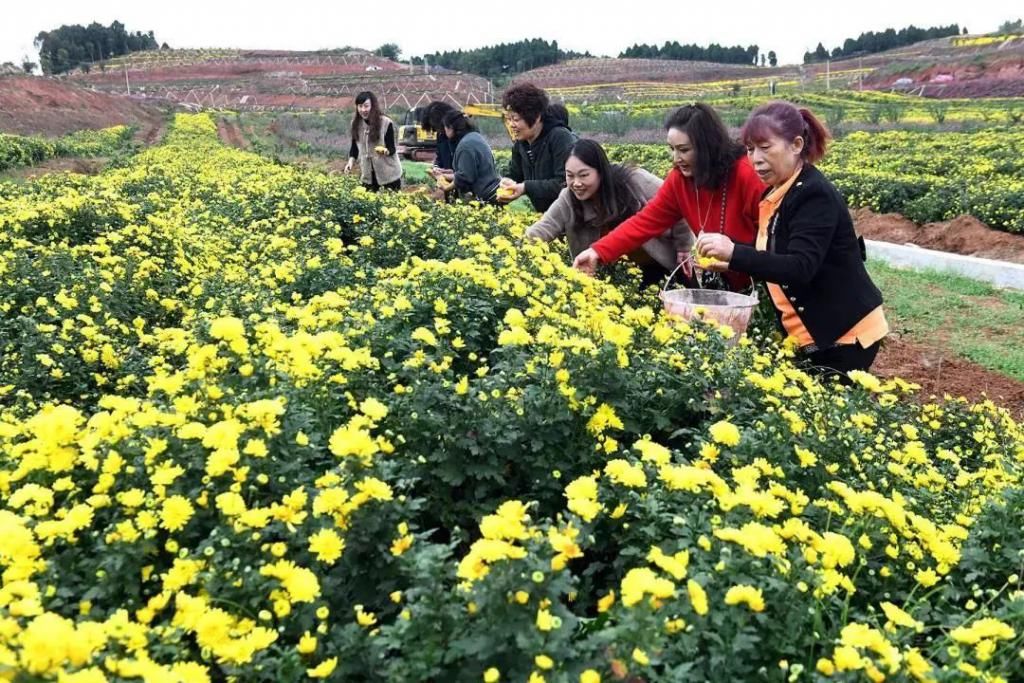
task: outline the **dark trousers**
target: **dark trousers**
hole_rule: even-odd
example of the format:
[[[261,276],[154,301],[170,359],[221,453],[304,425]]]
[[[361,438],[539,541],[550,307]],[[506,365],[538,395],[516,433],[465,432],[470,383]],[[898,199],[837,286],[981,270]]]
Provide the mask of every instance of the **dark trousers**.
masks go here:
[[[401,189],[401,178],[391,183],[386,184],[382,186],[378,184],[375,171],[371,169],[371,183],[369,184],[363,183],[363,187],[374,192],[378,192],[381,188],[391,190],[397,191]]]
[[[810,353],[800,354],[799,364],[811,374],[824,378],[834,377],[844,384],[851,383],[846,373],[852,370],[858,370],[867,371],[874,361],[880,348],[881,342],[877,342],[866,348],[862,347],[859,343],[836,345],[829,348],[817,350]]]

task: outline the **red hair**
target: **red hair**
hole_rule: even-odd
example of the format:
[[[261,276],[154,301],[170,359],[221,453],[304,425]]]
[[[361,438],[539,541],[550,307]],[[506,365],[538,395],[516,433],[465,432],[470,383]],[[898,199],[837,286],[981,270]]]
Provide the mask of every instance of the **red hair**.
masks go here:
[[[825,125],[806,108],[798,108],[789,102],[775,101],[756,108],[749,116],[742,129],[740,137],[741,142],[748,147],[773,137],[779,137],[791,143],[797,137],[803,137],[804,145],[801,155],[804,160],[813,164],[824,156],[831,135]]]

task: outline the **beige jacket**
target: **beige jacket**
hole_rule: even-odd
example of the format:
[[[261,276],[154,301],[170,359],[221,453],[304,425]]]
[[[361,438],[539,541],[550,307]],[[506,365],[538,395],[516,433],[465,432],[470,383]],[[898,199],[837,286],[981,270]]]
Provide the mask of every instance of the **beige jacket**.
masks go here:
[[[570,254],[573,259],[581,252],[588,248],[602,236],[600,229],[593,224],[597,214],[592,201],[585,202],[583,206],[583,226],[576,226],[572,205],[571,189],[564,188],[555,201],[538,221],[527,229],[526,237],[547,241],[566,235]],[[694,241],[693,233],[685,221],[681,221],[661,235],[644,243],[641,248],[662,266],[670,270],[676,267],[676,251],[690,251]],[[627,186],[631,195],[642,207],[652,199],[662,185],[662,180],[643,169],[632,168],[628,177]]]
[[[402,177],[403,169],[397,155],[379,155],[374,150],[375,146],[384,146],[384,137],[389,125],[394,126],[396,138],[398,134],[398,128],[391,119],[382,115],[380,135],[378,140],[370,140],[370,126],[364,122],[360,123],[360,128],[356,143],[358,148],[361,173],[361,182],[367,185],[371,184],[374,172],[378,185],[383,186],[395,182]]]

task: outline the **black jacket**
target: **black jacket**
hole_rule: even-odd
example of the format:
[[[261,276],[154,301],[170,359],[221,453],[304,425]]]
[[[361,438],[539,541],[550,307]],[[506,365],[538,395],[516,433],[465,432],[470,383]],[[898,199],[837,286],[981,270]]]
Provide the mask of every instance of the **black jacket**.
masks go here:
[[[755,278],[780,285],[819,349],[828,348],[882,302],[882,295],[870,278],[864,265],[865,251],[863,240],[856,235],[846,204],[834,186],[812,165],[806,164],[769,222],[767,251],[758,251],[752,246],[736,244],[729,269],[745,272]]]
[[[454,162],[455,144],[449,140],[443,131],[436,132],[436,157],[434,163],[437,167],[444,169],[452,170]]]
[[[547,210],[565,186],[564,167],[572,147],[576,140],[576,136],[558,120],[545,115],[541,133],[532,144],[517,140],[513,147],[508,176],[518,182],[524,182],[526,194],[530,199],[537,211],[543,212]]]

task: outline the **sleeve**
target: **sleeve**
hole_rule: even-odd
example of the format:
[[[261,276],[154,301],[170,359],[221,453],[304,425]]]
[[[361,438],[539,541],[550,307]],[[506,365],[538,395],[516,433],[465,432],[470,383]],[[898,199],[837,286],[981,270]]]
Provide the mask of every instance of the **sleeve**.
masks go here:
[[[695,237],[687,221],[680,220],[664,232],[662,236],[672,242],[673,247],[676,252],[687,252],[691,250],[695,241]],[[653,199],[664,183],[660,178],[643,169],[636,169],[634,177],[636,179],[637,187],[647,203]]]
[[[464,145],[460,145],[456,150],[453,162],[454,180],[455,188],[460,192],[470,192],[473,188],[473,183],[475,176],[475,170],[472,156]]]
[[[566,234],[568,225],[574,220],[572,208],[568,197],[567,190],[563,190],[555,201],[535,224],[530,226],[526,231],[526,237],[546,241],[551,241]]]
[[[547,144],[551,146],[552,166],[553,177],[525,181],[525,192],[536,204],[536,200],[554,200],[565,186],[564,167],[574,143],[572,134],[566,129],[561,127],[551,133],[551,137]]]
[[[507,177],[517,182],[522,182],[524,178],[522,168],[520,154],[521,152],[520,143],[517,142],[513,147],[511,156],[508,168]]]
[[[649,239],[659,236],[682,219],[682,214],[675,196],[674,183],[666,181],[651,200],[638,212],[592,245],[603,263],[610,263],[641,245]]]
[[[356,143],[355,139],[353,139],[350,146],[349,157],[354,159],[358,159],[359,155],[358,147]]]
[[[387,148],[389,155],[394,156],[396,153],[396,149],[395,132],[393,123],[389,123],[384,137],[385,147]]]
[[[747,273],[755,278],[778,284],[806,285],[813,280],[826,256],[832,241],[839,219],[839,206],[824,192],[817,192],[810,196],[796,209],[787,226],[789,235],[787,253],[775,253],[757,250],[752,246],[736,244],[729,266],[731,270]]]

